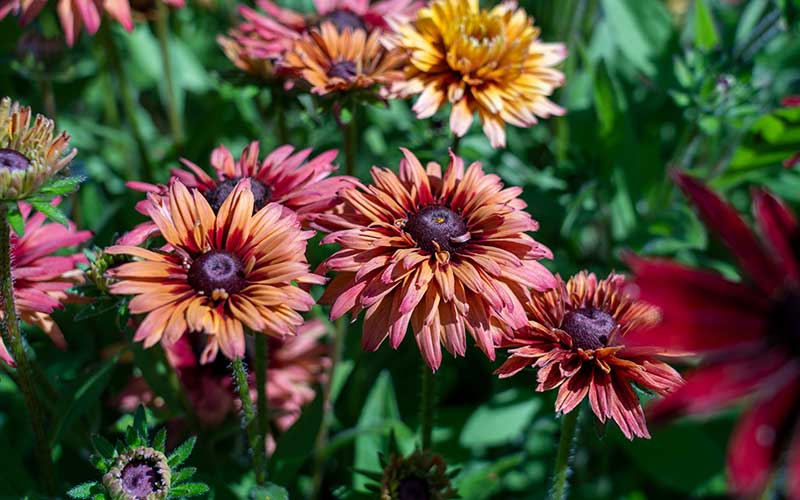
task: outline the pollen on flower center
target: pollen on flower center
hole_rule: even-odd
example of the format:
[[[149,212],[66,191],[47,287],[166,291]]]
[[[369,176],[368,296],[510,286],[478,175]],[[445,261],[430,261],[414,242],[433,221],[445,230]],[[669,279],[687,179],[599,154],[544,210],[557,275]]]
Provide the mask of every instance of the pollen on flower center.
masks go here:
[[[219,184],[214,188],[205,192],[204,195],[214,212],[218,212],[220,208],[229,195],[235,188],[242,178],[232,178],[224,181]],[[249,178],[251,190],[254,198],[254,213],[261,209],[270,201],[272,194],[271,188],[258,180],[253,178]]]
[[[4,149],[0,149],[0,168],[9,170],[10,171],[22,171],[27,170],[30,166],[30,160],[25,155],[15,150],[2,148]]]
[[[616,327],[616,323],[612,316],[605,312],[594,308],[589,307],[566,312],[560,329],[569,334],[572,339],[574,348],[580,348],[585,350],[594,349],[598,349],[607,346],[610,335]]]
[[[430,500],[430,489],[427,481],[421,478],[412,476],[401,480],[398,488],[397,497],[398,500]]]
[[[196,290],[210,296],[216,296],[215,292],[223,291],[228,294],[237,293],[247,285],[244,275],[244,268],[240,259],[234,254],[224,251],[212,251],[202,255],[193,261],[188,271],[188,283]]]
[[[366,25],[361,17],[351,11],[342,9],[337,9],[322,18],[319,23],[320,26],[323,22],[332,22],[339,32],[343,31],[347,28],[354,30],[360,29],[365,30],[367,29]]]
[[[326,73],[328,77],[338,77],[346,80],[354,77],[357,73],[357,68],[355,62],[348,60],[333,63]]]
[[[411,235],[420,248],[432,253],[437,252],[437,246],[442,250],[452,253],[468,240],[470,236],[463,218],[458,214],[448,208],[437,205],[431,205],[424,208],[417,213],[409,216],[404,227],[405,232]]]
[[[161,482],[161,474],[157,467],[153,464],[143,459],[136,459],[125,465],[121,473],[121,481],[123,490],[130,498],[141,499],[147,498],[152,493],[159,491]]]

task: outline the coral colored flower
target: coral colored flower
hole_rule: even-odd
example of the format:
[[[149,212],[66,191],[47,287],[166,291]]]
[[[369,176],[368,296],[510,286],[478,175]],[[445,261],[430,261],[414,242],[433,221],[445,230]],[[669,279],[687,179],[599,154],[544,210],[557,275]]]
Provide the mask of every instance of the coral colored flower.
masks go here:
[[[125,30],[129,32],[133,30],[133,22],[131,14],[131,0],[57,0],[56,10],[68,45],[73,46],[82,28],[85,28],[91,36],[98,32],[104,12],[122,25]],[[47,0],[0,0],[0,20],[10,13],[19,15],[21,24],[27,24],[37,17],[47,3]],[[185,6],[184,0],[161,0],[167,4],[177,8]]]
[[[383,0],[372,3],[368,0],[315,0],[316,13],[305,15],[283,8],[267,0],[258,0],[256,3],[263,13],[242,5],[239,12],[245,20],[230,32],[229,37],[219,37],[218,40],[225,50],[226,54],[239,68],[262,77],[264,65],[254,64],[259,61],[271,63],[281,58],[298,38],[326,22],[331,22],[339,31],[349,28],[353,30],[361,29],[370,32],[377,30],[388,31],[390,24],[403,23],[413,17],[422,2],[411,0]]]
[[[87,258],[81,253],[63,255],[63,250],[83,243],[91,237],[90,231],[77,231],[73,223],[66,226],[54,223],[46,223],[46,218],[42,213],[36,212],[32,213],[30,206],[24,203],[19,203],[19,208],[23,218],[25,230],[23,236],[18,236],[13,231],[11,236],[12,268],[12,276],[14,280],[14,297],[18,315],[22,321],[37,326],[45,332],[59,348],[66,349],[66,341],[61,331],[50,315],[54,310],[63,308],[63,304],[68,298],[67,290],[82,281],[81,274],[75,267],[77,263],[85,263]],[[0,339],[0,359],[14,367],[13,360]],[[52,255],[57,251],[61,255]]]
[[[522,10],[507,1],[489,10],[479,9],[478,0],[436,0],[418,11],[416,22],[398,27],[398,44],[411,54],[405,81],[396,84],[395,91],[402,96],[421,94],[413,108],[419,118],[428,118],[447,103],[451,103],[450,128],[459,138],[467,132],[477,111],[485,132],[493,147],[505,147],[505,123],[520,127],[529,127],[537,122],[537,117],[547,118],[553,115],[562,115],[565,111],[547,98],[564,83],[564,75],[553,67],[566,58],[566,47],[559,43],[542,43],[539,38],[539,30]]]
[[[305,323],[297,329],[297,335],[283,339],[269,338],[267,381],[268,404],[274,428],[281,432],[287,431],[300,416],[302,408],[314,400],[317,386],[325,382],[326,369],[330,364],[328,345],[319,341],[326,333],[325,325],[319,320],[313,320]],[[168,362],[175,368],[198,418],[203,425],[209,427],[216,427],[237,411],[234,385],[227,361],[220,358],[211,363],[201,364],[200,352],[204,342],[197,336],[185,336],[166,348]],[[133,412],[139,404],[157,406],[154,394],[142,378],[134,378],[115,402],[123,412]],[[251,370],[250,377],[251,396],[256,399],[257,391],[254,382],[255,377]]]
[[[300,221],[305,225],[310,216],[326,212],[334,208],[339,202],[336,196],[337,191],[343,187],[354,185],[358,180],[348,176],[330,176],[339,168],[331,163],[337,154],[336,150],[327,151],[307,161],[312,150],[306,149],[296,152],[292,146],[286,145],[278,148],[269,154],[263,161],[259,161],[259,144],[255,141],[243,149],[240,159],[236,160],[225,146],[220,146],[211,153],[211,164],[215,172],[215,178],[209,175],[197,165],[187,160],[181,160],[188,170],[172,169],[172,179],[179,179],[186,187],[198,189],[210,204],[213,210],[217,211],[241,178],[250,179],[256,210],[272,201],[297,213]],[[155,224],[146,222],[123,237],[118,244],[139,244],[156,231]],[[155,194],[161,197],[166,195],[169,188],[163,185],[155,185],[138,182],[129,182],[128,186],[138,190]],[[136,205],[139,211],[147,215],[150,202],[149,198]]]
[[[687,384],[650,409],[655,417],[683,414],[712,413],[737,401],[747,401],[748,409],[739,422],[728,447],[728,473],[734,493],[744,496],[755,496],[763,490],[783,451],[788,451],[787,484],[789,498],[800,498],[800,433],[796,432],[800,419],[800,357],[798,350],[800,327],[800,229],[794,216],[780,201],[764,191],[755,191],[753,208],[761,240],[747,226],[734,209],[701,183],[686,174],[678,173],[675,178],[708,227],[722,238],[738,261],[744,277],[743,282],[735,282],[709,271],[693,269],[668,260],[630,257],[629,263],[636,275],[635,283],[643,299],[659,306],[664,321],[652,330],[631,333],[630,342],[645,345],[653,345],[676,354],[692,353],[701,357],[701,365],[687,377]]]
[[[216,213],[198,190],[189,191],[180,181],[172,182],[167,198],[150,195],[149,215],[168,244],[163,251],[148,250],[134,246],[121,245],[109,247],[106,253],[131,255],[141,260],[116,266],[108,271],[109,276],[119,280],[110,287],[111,293],[136,295],[128,305],[132,314],[146,314],[133,339],[149,347],[160,341],[166,345],[173,344],[186,332],[203,332],[210,335],[202,360],[214,359],[219,348],[227,358],[242,357],[245,350],[244,329],[275,336],[293,335],[304,320],[297,311],[308,311],[315,301],[308,293],[294,284],[322,284],[324,279],[309,272],[305,256],[306,242],[314,233],[302,231],[294,215],[273,202],[254,213],[254,199],[249,180],[242,180],[233,190]]]
[[[291,74],[301,77],[312,86],[312,92],[323,95],[333,92],[367,89],[380,85],[386,85],[402,79],[403,73],[400,69],[405,59],[404,53],[398,49],[385,49],[380,42],[380,34],[377,30],[367,34],[364,30],[358,29],[354,31],[348,28],[340,32],[332,23],[326,22],[319,30],[314,29],[307,35],[297,39],[285,54],[279,66]]]
[[[77,153],[75,149],[69,150],[70,136],[63,132],[54,138],[54,122],[41,115],[37,115],[31,127],[31,109],[27,107],[20,107],[17,102],[12,102],[10,98],[6,97],[0,100],[0,199],[10,200],[21,199],[33,194],[44,184],[68,165]]]
[[[322,241],[338,244],[343,248],[323,263],[322,270],[338,272],[319,301],[332,304],[331,317],[335,319],[350,311],[355,315],[366,309],[361,346],[366,350],[374,352],[388,336],[392,348],[398,348],[410,324],[423,357],[434,371],[441,363],[441,343],[451,354],[463,356],[466,348],[465,328],[488,358],[494,359],[495,342],[505,329],[522,327],[527,323],[523,303],[530,297],[529,289],[545,290],[556,285],[554,277],[538,260],[552,257],[551,251],[525,233],[537,230],[538,224],[524,211],[525,203],[518,198],[522,188],[504,188],[498,176],[484,173],[479,163],[474,163],[465,171],[463,161],[452,153],[447,170],[442,175],[441,166],[431,161],[425,169],[410,151],[402,149],[405,159],[400,163],[399,176],[387,169],[372,168],[374,184],[365,188],[345,188],[338,193],[345,203],[342,215],[322,215],[315,219],[319,226],[337,229]]]
[[[637,327],[650,327],[658,322],[658,311],[651,306],[633,299],[624,292],[626,283],[623,275],[613,274],[599,282],[594,274],[581,272],[564,284],[560,279],[558,288],[534,295],[527,305],[531,324],[515,332],[514,339],[504,344],[510,349],[511,356],[496,372],[502,378],[509,377],[530,366],[537,369],[538,392],[558,388],[555,410],[560,413],[569,413],[588,396],[593,411],[601,422],[613,419],[628,439],[650,437],[641,405],[630,383],[663,395],[673,390],[683,382],[680,375],[667,364],[638,349],[628,349],[625,344],[626,333]]]

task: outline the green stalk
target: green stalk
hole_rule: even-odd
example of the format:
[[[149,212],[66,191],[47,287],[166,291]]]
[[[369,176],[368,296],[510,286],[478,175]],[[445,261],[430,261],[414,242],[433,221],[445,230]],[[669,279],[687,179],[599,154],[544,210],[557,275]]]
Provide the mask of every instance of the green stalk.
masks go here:
[[[432,451],[432,433],[433,429],[436,392],[435,377],[433,372],[423,359],[421,362],[421,392],[420,415],[420,426],[422,449],[424,451]]]
[[[111,71],[115,75],[125,114],[128,121],[142,161],[145,167],[144,180],[155,183],[155,167],[149,155],[149,151],[136,113],[136,104],[129,83],[129,79],[125,71],[119,50],[108,23],[103,23],[99,31],[99,37],[104,45],[105,51],[105,60]],[[140,177],[137,172],[130,177],[134,179]]]
[[[266,478],[264,465],[265,443],[264,438],[258,432],[256,420],[252,400],[250,396],[247,374],[247,370],[241,358],[235,358],[231,364],[232,372],[239,394],[242,406],[242,425],[247,432],[250,450],[252,457],[257,484],[262,485],[266,482]]]
[[[267,388],[268,378],[268,358],[269,348],[267,335],[263,333],[255,332],[255,361],[257,396],[257,425],[263,448],[264,441],[269,433],[268,396]],[[263,467],[266,475],[268,463],[268,459],[265,454]]]
[[[336,321],[331,348],[331,363],[327,375],[327,382],[322,386],[323,410],[323,416],[315,445],[313,481],[313,493],[311,498],[316,499],[320,498],[323,475],[324,475],[325,451],[329,441],[329,432],[334,415],[331,403],[331,391],[336,367],[341,363],[344,347],[344,340],[347,330],[346,316],[342,316]]]
[[[356,152],[358,140],[357,119],[358,105],[354,103],[351,109],[352,113],[349,122],[341,126],[343,136],[345,160],[345,174],[351,176],[355,174],[356,156]]]
[[[8,221],[9,204],[0,202],[0,290],[2,294],[2,303],[4,316],[2,324],[2,334],[5,345],[10,349],[13,358],[17,366],[17,380],[28,411],[35,438],[36,453],[41,476],[47,493],[52,496],[55,492],[55,485],[51,450],[49,446],[44,419],[44,413],[38,399],[34,383],[34,371],[25,351],[14,299],[13,280],[11,272],[11,228]]]
[[[169,49],[169,9],[163,1],[156,1],[157,9],[155,25],[164,70],[166,91],[165,94],[167,109],[168,119],[172,137],[178,150],[182,147],[184,140],[184,134],[181,114],[178,109],[176,96],[174,90],[173,71]]]
[[[574,450],[577,439],[576,430],[580,412],[580,406],[561,417],[561,432],[555,464],[553,479],[553,486],[549,496],[550,500],[566,500],[568,493],[568,479],[571,472],[571,461],[574,454]]]

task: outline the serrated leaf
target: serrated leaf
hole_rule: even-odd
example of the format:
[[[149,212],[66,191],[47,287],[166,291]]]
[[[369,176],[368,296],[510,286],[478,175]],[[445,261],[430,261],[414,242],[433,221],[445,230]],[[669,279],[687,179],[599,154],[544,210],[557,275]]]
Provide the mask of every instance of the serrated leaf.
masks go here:
[[[128,447],[137,447],[146,445],[146,444],[136,430],[134,426],[131,426],[126,429],[125,435],[125,439]]]
[[[96,481],[91,481],[76,486],[70,489],[66,494],[72,498],[79,499],[86,499],[91,497],[92,493],[92,488],[98,484]]]
[[[98,454],[107,459],[113,459],[115,452],[115,450],[112,444],[106,439],[102,436],[98,434],[94,434],[91,438],[92,444]]]
[[[196,443],[196,436],[192,436],[172,452],[168,458],[168,463],[171,468],[175,468],[184,462],[190,455]]]
[[[209,492],[209,486],[203,483],[195,482],[197,483],[185,483],[170,488],[170,493],[168,498],[175,498],[199,496]]]
[[[157,433],[154,439],[153,444],[153,448],[163,453],[165,452],[166,436],[167,438],[166,429],[162,427]]]
[[[179,471],[173,473],[172,478],[172,484],[175,485],[188,480],[196,473],[197,469],[194,467],[188,467],[180,469]]]
[[[86,178],[79,176],[75,176],[73,177],[67,177],[58,179],[51,182],[42,187],[38,193],[56,196],[69,194],[77,190],[80,185]]]
[[[99,471],[102,473],[106,473],[109,469],[109,468],[105,460],[102,456],[96,454],[92,454],[89,458],[89,462]]]
[[[69,222],[67,217],[63,214],[59,208],[52,205],[48,201],[44,201],[40,199],[35,200],[28,200],[33,208],[42,213],[52,220],[66,226]]]

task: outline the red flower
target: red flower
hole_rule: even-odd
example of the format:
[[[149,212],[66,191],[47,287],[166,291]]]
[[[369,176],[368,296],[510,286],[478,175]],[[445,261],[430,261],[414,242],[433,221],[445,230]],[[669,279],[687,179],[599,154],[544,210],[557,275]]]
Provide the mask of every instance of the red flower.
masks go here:
[[[187,187],[198,189],[216,212],[241,178],[250,178],[256,210],[270,202],[274,202],[295,212],[300,222],[306,227],[309,217],[327,212],[340,203],[336,195],[338,189],[355,185],[357,180],[348,176],[330,176],[339,168],[331,163],[337,155],[337,150],[329,150],[309,160],[311,148],[295,152],[293,146],[285,145],[276,149],[259,162],[259,143],[253,140],[242,152],[237,161],[225,146],[219,146],[212,152],[210,161],[215,173],[214,177],[210,176],[196,164],[185,159],[180,160],[188,170],[172,169],[172,180],[178,180]],[[117,243],[124,245],[139,245],[158,230],[153,222],[145,222],[121,238]],[[164,185],[156,185],[140,182],[128,182],[128,187],[162,197],[167,195],[169,188]],[[146,198],[137,205],[138,212],[148,215],[150,200]]]
[[[763,240],[759,240],[732,207],[698,181],[680,172],[674,178],[693,203],[706,225],[718,234],[736,256],[746,281],[732,282],[715,273],[693,269],[671,261],[630,257],[628,261],[634,271],[641,298],[662,309],[663,321],[652,330],[632,332],[627,343],[654,345],[674,354],[698,354],[702,360],[700,367],[687,377],[687,384],[651,408],[654,416],[713,412],[738,400],[746,400],[752,405],[740,422],[729,444],[728,466],[731,483],[736,493],[749,496],[759,494],[785,447],[789,453],[789,493],[791,498],[800,498],[800,433],[789,439],[798,422],[800,402],[800,229],[794,216],[778,199],[763,191],[755,192],[754,211]]]
[[[90,231],[77,231],[73,223],[66,226],[54,223],[45,223],[46,218],[42,213],[36,212],[31,215],[31,207],[24,203],[18,203],[25,225],[24,235],[20,237],[12,232],[11,242],[12,252],[12,276],[14,280],[14,297],[17,311],[21,320],[39,327],[48,335],[59,348],[66,349],[66,342],[61,331],[50,315],[55,309],[63,308],[63,302],[69,297],[65,291],[81,281],[81,274],[74,266],[79,262],[86,262],[86,258],[80,253],[65,255],[51,255],[56,252],[82,243],[91,237]],[[13,360],[0,339],[0,358],[8,364],[14,366]]]

